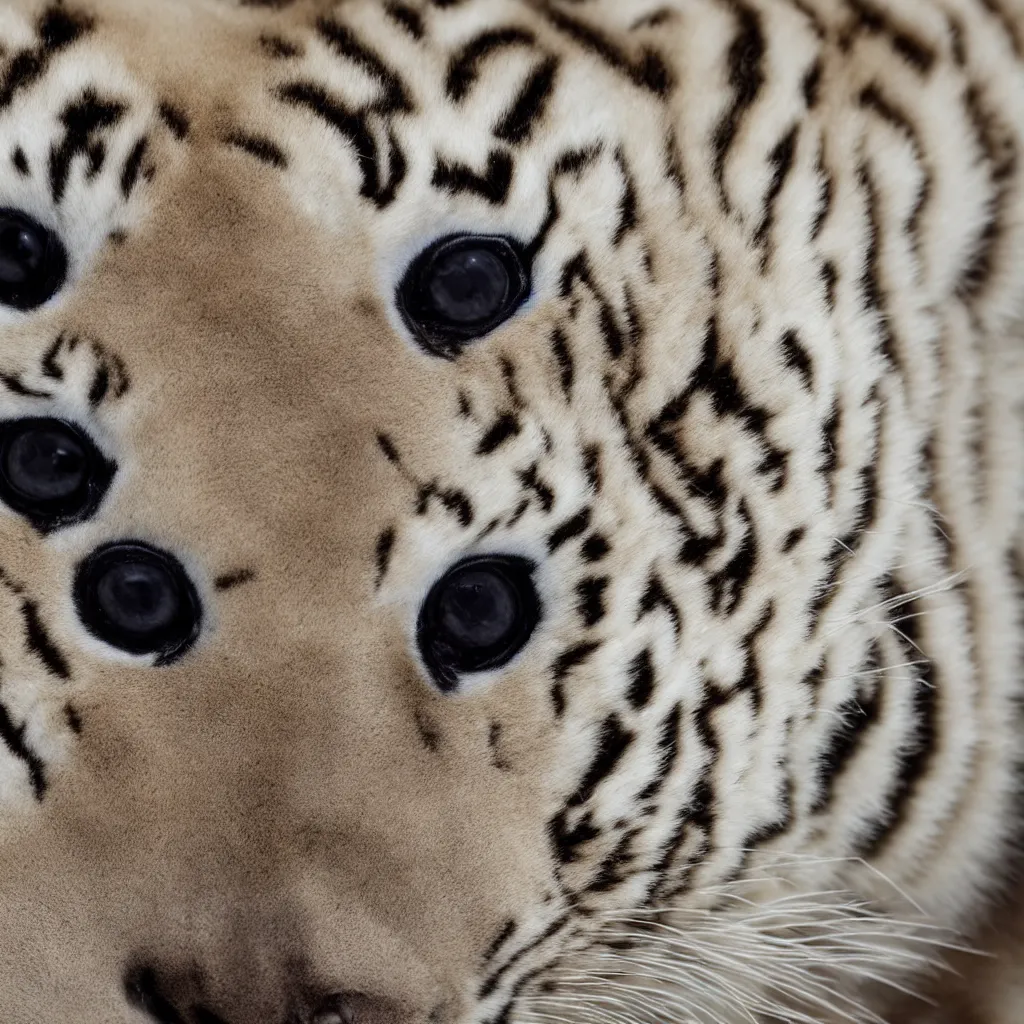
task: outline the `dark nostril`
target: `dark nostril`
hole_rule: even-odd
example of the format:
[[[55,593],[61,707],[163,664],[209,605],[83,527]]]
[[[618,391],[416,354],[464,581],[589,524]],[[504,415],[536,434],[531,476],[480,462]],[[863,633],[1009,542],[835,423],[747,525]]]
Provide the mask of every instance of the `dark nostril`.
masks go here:
[[[145,1013],[157,1024],[188,1024],[184,1018],[162,992],[155,971],[150,967],[143,967],[130,972],[125,978],[124,984],[126,996],[131,1005]]]

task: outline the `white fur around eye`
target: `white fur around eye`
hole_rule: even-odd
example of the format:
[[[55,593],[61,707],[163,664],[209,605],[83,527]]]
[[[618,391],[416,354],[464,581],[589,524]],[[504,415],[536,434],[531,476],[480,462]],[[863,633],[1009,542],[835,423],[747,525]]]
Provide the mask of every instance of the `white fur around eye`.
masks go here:
[[[125,235],[142,223],[147,207],[144,171],[153,155],[159,151],[164,169],[174,158],[172,150],[163,153],[166,132],[156,129],[156,103],[153,93],[133,76],[119,57],[94,46],[74,45],[53,55],[42,78],[27,88],[15,92],[9,105],[0,111],[0,207],[21,211],[57,234],[67,252],[67,278],[62,288],[41,308],[24,312],[0,306],[0,326],[19,324],[50,308],[59,306],[78,284],[113,235]],[[91,152],[76,152],[55,197],[55,156],[70,131],[61,116],[71,105],[92,102],[121,109],[116,122],[90,133],[87,144]],[[37,45],[31,27],[22,22],[22,32],[0,23],[0,45],[13,48]],[[134,150],[143,147],[134,185],[125,196],[125,167],[135,160]],[[93,156],[103,155],[99,170],[92,165]]]

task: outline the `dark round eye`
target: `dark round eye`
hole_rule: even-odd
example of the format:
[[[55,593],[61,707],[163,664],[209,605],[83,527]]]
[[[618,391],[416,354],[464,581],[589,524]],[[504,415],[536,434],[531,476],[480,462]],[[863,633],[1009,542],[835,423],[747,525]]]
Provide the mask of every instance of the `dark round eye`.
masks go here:
[[[456,565],[432,587],[420,611],[417,628],[417,639],[422,657],[439,688],[447,692],[457,690],[461,675],[503,667],[520,651],[530,638],[541,616],[541,606],[532,579],[533,563],[514,556],[482,556],[468,559]]]
[[[0,500],[27,519],[42,533],[89,518],[95,511],[107,490],[116,469],[100,452],[88,436],[76,426],[58,419],[30,418],[0,423]]]
[[[67,270],[67,253],[58,236],[33,218],[17,210],[0,209],[0,304],[20,310],[31,310],[43,304],[57,293],[65,281]]]
[[[498,236],[454,236],[438,241],[414,259],[399,286],[398,303],[407,326],[431,353],[453,359],[466,344],[489,333],[514,314],[528,296],[530,289],[528,258],[522,247],[510,239]]]
[[[200,601],[194,586],[180,563],[170,554],[139,542],[119,542],[102,547],[89,556],[79,567],[74,584],[74,598],[78,615],[87,629],[101,640],[118,649],[134,655],[158,655],[157,664],[166,664],[180,656],[194,643],[199,634],[202,616]]]

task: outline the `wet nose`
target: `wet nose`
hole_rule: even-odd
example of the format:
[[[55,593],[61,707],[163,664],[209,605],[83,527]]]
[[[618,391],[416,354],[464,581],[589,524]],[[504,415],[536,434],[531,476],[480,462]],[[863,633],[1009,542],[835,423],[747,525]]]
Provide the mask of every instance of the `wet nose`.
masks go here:
[[[294,996],[290,1005],[276,1013],[269,1011],[270,1016],[253,1019],[251,1008],[235,1012],[230,1008],[215,1007],[203,1002],[200,993],[190,993],[179,983],[168,983],[153,966],[144,966],[128,972],[124,979],[125,995],[130,1005],[142,1013],[150,1024],[412,1024],[413,1017],[392,1001],[356,992],[338,992],[316,995]]]

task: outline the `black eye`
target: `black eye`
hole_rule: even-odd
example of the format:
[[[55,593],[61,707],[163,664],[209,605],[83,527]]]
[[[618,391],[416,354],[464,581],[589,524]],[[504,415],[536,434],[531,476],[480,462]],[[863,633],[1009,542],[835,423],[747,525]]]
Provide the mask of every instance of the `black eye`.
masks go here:
[[[116,469],[100,452],[88,436],[76,426],[60,420],[48,418],[32,418],[0,423],[0,500],[27,519],[40,531],[45,532],[89,518],[96,510],[108,488]]]
[[[10,209],[0,209],[0,304],[20,310],[31,310],[41,305],[54,296],[64,283],[67,272],[67,254],[61,241],[55,233],[24,213]]]
[[[398,304],[408,327],[432,354],[453,359],[466,344],[487,334],[513,315],[526,299],[530,290],[528,259],[523,248],[511,240],[496,236],[455,236],[438,241],[413,260],[399,287]]]
[[[432,587],[421,609],[417,626],[417,639],[422,657],[440,689],[449,692],[457,689],[461,675],[503,667],[527,644],[541,616],[541,605],[532,581],[533,565],[527,560],[512,556],[482,556],[465,560],[454,567]]]
[[[119,542],[102,547],[89,556],[79,567],[74,584],[74,598],[78,615],[87,629],[107,644],[133,655],[158,655],[157,664],[166,664],[185,653],[199,636],[202,614],[198,593],[180,563],[170,554],[138,542]]]

